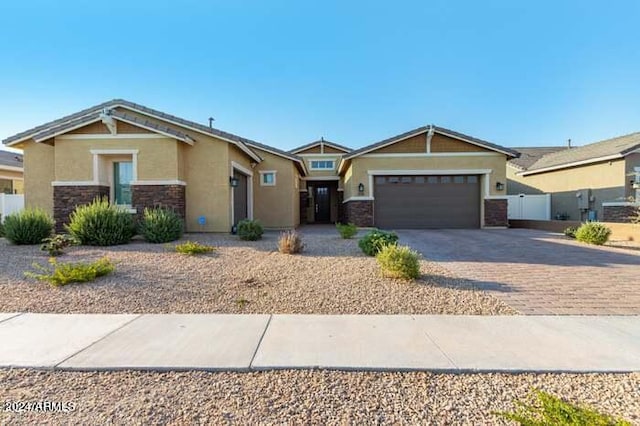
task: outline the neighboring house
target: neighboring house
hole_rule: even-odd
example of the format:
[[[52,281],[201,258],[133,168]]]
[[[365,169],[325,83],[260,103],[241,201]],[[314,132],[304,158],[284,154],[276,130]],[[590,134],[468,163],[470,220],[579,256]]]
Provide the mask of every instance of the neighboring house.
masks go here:
[[[509,194],[530,194],[547,193],[551,194],[552,218],[572,220],[581,220],[596,219],[613,222],[625,222],[636,207],[627,200],[631,197],[640,198],[640,192],[636,187],[640,186],[640,133],[635,133],[578,147],[514,148],[522,153],[520,158],[509,161],[507,169],[507,177],[509,181]]]
[[[301,223],[324,223],[349,220],[360,226],[376,226],[388,228],[471,228],[507,225],[505,172],[507,160],[517,156],[516,151],[436,126],[423,127],[355,151],[322,139],[288,152],[130,102],[116,99],[42,125],[5,139],[3,144],[24,150],[26,206],[44,208],[52,213],[60,229],[76,205],[88,203],[97,196],[103,196],[139,215],[144,208],[160,205],[172,208],[185,218],[188,232],[227,232],[242,218],[255,218],[271,229],[293,228]]]
[[[23,169],[22,154],[15,153],[7,151],[0,150],[0,193],[9,194],[21,194],[24,192],[23,177]]]

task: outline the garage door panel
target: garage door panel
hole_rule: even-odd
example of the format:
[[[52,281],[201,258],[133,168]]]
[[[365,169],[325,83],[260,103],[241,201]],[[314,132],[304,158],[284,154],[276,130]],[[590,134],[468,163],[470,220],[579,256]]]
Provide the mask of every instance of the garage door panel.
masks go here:
[[[374,218],[376,226],[383,228],[478,228],[480,224],[480,189],[478,176],[381,176],[375,178],[374,197]]]

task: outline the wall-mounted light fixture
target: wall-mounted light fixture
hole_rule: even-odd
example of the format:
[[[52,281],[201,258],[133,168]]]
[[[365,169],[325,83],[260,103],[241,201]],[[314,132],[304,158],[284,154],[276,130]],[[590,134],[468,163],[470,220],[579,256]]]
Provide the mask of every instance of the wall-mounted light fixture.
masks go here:
[[[359,193],[364,193],[364,185],[363,183],[359,183],[358,188]]]
[[[229,179],[230,183],[230,186],[236,188],[234,187],[238,187],[239,183],[239,179],[235,177],[231,176]]]
[[[499,191],[503,191],[505,187],[504,183],[500,182],[496,182],[496,190]]]

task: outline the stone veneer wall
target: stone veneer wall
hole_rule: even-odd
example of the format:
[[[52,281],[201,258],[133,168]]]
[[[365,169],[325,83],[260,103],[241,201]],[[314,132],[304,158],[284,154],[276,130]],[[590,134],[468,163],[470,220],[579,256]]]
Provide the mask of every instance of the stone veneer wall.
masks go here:
[[[186,189],[184,185],[132,185],[132,207],[137,210],[138,218],[142,214],[145,208],[159,207],[163,207],[171,209],[181,216],[184,220],[186,216]]]
[[[344,204],[345,210],[345,221],[361,227],[370,227],[374,226],[373,215],[373,201],[365,200],[353,200],[355,201],[350,201]]]
[[[300,220],[300,224],[305,224],[307,223],[307,219],[308,197],[308,192],[304,191],[299,192],[299,196]]]
[[[505,199],[484,199],[484,226],[489,227],[506,227],[509,225],[508,218],[508,201]]]
[[[95,198],[104,196],[108,197],[110,193],[110,188],[106,186],[91,185],[93,186],[54,186],[53,191],[53,213],[55,222],[56,233],[64,232],[64,225],[69,222],[69,216],[74,210],[76,206],[91,203]]]
[[[623,223],[627,223],[631,222],[631,218],[637,215],[638,206],[626,205],[628,206],[603,206],[603,216],[602,221],[607,222]]]
[[[338,191],[337,194],[337,222],[340,223],[346,223],[345,211],[345,207],[343,203],[344,193],[343,191]]]

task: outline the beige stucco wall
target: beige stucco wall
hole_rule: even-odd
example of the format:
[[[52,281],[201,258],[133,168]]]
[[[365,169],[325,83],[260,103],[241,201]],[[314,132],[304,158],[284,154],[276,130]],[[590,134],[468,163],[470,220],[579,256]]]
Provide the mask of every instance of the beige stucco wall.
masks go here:
[[[637,197],[638,191],[633,188],[630,182],[635,179],[635,168],[640,168],[640,153],[633,153],[635,154],[630,154],[625,158],[626,176],[625,182],[626,192],[626,197],[640,198],[640,197]]]
[[[55,181],[93,181],[93,157],[90,150],[138,150],[138,180],[178,180],[178,144],[183,143],[174,139],[158,137],[151,139],[64,139],[56,138],[54,154],[55,170]]]
[[[368,170],[415,170],[417,175],[422,171],[473,170],[486,169],[491,170],[489,185],[490,195],[495,196],[506,195],[506,191],[497,191],[495,187],[497,182],[506,183],[506,156],[500,154],[474,155],[467,156],[461,155],[451,156],[391,157],[357,157],[352,160],[350,166],[343,175],[345,195],[345,200],[354,196],[359,196],[357,188],[360,182],[365,186],[364,196],[373,196],[373,188],[370,188]]]
[[[254,168],[254,218],[258,220],[268,229],[288,229],[296,227],[299,223],[299,187],[298,183],[299,176],[295,166],[292,161],[255,148],[256,153],[264,160]],[[276,186],[261,186],[260,171],[276,171]]]
[[[55,180],[54,153],[53,146],[43,143],[36,143],[32,141],[27,141],[19,147],[23,150],[23,164],[25,172],[24,178],[25,206],[32,208],[41,208],[53,215],[53,188],[50,183]]]
[[[625,181],[626,165],[623,159],[593,164],[525,176],[515,174],[512,167],[507,167],[510,179],[512,183],[510,192],[518,191],[524,193],[552,193],[552,216],[561,213],[568,213],[571,220],[583,220],[587,218],[579,210],[576,192],[585,189],[591,189],[596,202],[591,203],[591,208],[597,210],[599,218],[603,217],[602,202],[615,201],[625,197]]]

